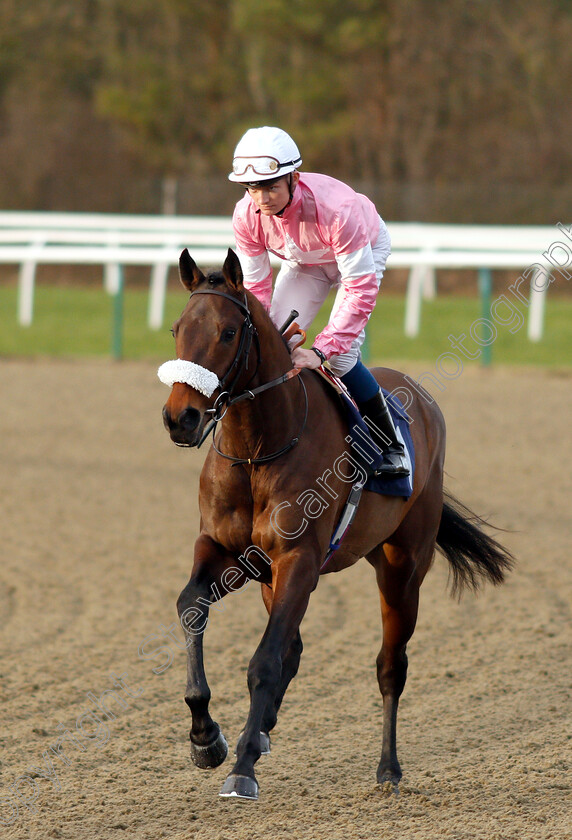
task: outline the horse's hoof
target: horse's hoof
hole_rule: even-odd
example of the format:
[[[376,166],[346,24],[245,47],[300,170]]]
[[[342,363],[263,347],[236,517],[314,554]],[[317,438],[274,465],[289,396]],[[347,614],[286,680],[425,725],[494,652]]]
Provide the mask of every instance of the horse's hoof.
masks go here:
[[[402,776],[401,769],[398,767],[397,769],[389,767],[382,768],[380,765],[377,774],[377,782],[380,787],[383,794],[387,796],[393,795],[398,796],[399,794],[399,782]]]
[[[233,797],[246,800],[257,800],[259,788],[255,779],[244,775],[230,774],[227,778],[219,794],[222,797]]]
[[[392,798],[393,796],[398,797],[399,795],[399,786],[397,781],[389,779],[382,782],[378,782],[379,787],[381,792],[384,797]]]
[[[211,744],[203,746],[196,744],[191,740],[191,756],[192,760],[196,766],[202,769],[210,769],[215,768],[222,764],[226,758],[228,753],[228,746],[225,738],[220,729],[217,736]]]
[[[266,733],[260,730],[260,747],[261,755],[266,755],[270,754],[271,750],[271,745],[270,736]],[[236,745],[235,754],[236,754],[239,748],[242,739],[244,734],[244,729],[240,734]]]

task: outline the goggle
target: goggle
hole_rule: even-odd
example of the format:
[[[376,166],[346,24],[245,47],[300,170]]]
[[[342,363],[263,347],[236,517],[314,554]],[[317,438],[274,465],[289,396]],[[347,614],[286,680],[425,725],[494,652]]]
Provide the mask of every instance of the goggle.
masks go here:
[[[275,157],[269,156],[247,156],[243,157],[236,157],[233,161],[233,173],[238,177],[245,175],[250,168],[253,174],[261,176],[270,176],[277,175],[279,170],[287,166],[296,165],[300,162],[300,159],[281,163]]]

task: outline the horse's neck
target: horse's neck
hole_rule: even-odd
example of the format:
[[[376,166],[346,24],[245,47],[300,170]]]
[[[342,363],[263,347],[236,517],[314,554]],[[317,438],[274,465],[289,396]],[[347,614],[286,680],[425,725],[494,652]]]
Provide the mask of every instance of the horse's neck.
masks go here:
[[[259,344],[259,355],[258,374],[259,384],[263,384],[285,373],[292,367],[289,353],[283,339],[280,335],[263,306],[254,296],[249,294],[249,302],[254,324],[257,332]]]

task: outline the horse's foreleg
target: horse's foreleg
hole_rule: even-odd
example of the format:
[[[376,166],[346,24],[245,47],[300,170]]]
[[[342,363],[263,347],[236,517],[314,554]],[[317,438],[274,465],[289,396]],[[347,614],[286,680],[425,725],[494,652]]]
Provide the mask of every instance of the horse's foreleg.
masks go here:
[[[198,767],[205,769],[216,767],[224,761],[228,752],[226,741],[217,723],[211,719],[208,708],[211,696],[203,665],[203,631],[208,621],[209,608],[205,605],[196,606],[199,599],[208,600],[208,589],[198,585],[191,579],[179,597],[177,605],[180,620],[185,633],[187,656],[187,684],[185,694],[185,701],[189,707],[193,719],[189,735],[191,743],[191,758]]]
[[[288,684],[297,671],[301,650],[299,626],[307,607],[310,595],[318,580],[318,561],[306,556],[286,560],[282,559],[273,566],[273,594],[269,620],[263,637],[249,665],[248,674],[248,685],[251,699],[249,715],[237,748],[236,762],[221,791],[221,796],[236,796],[249,799],[258,799],[258,784],[255,777],[254,766],[261,754],[261,741],[260,732],[268,732],[276,722],[276,714]]]
[[[180,622],[185,634],[187,657],[187,682],[185,700],[191,712],[192,720],[190,735],[192,761],[202,769],[217,767],[225,760],[228,752],[227,743],[218,725],[209,714],[210,691],[204,670],[203,655],[203,634],[208,621],[210,603],[227,593],[220,583],[221,574],[232,564],[233,558],[227,555],[222,548],[208,537],[201,535],[195,546],[195,562],[190,580],[179,596],[177,607]]]
[[[407,673],[407,663],[406,646],[414,631],[418,612],[419,583],[414,563],[406,553],[391,546],[385,546],[385,552],[377,551],[367,558],[375,565],[379,589],[383,622],[383,644],[377,659],[377,675],[379,687],[383,698],[383,736],[381,757],[377,772],[377,780],[381,785],[389,781],[396,789],[402,773],[397,754],[397,716],[399,700],[405,685]]]
[[[266,708],[263,719],[262,732],[269,736],[270,731],[275,727],[277,720],[277,715],[288,686],[297,673],[303,648],[303,645],[299,629],[294,636],[283,659],[282,664],[281,679],[273,702]],[[262,588],[263,599],[268,612],[270,615],[272,607],[272,589],[264,584]]]
[[[303,648],[300,632],[297,631],[290,644],[282,662],[281,678],[274,700],[266,707],[263,717],[260,734],[261,755],[269,754],[271,745],[270,738],[270,733],[277,723],[277,715],[288,686],[297,673]],[[261,588],[263,600],[268,613],[271,613],[273,596],[272,589],[268,584],[262,584]],[[241,731],[239,743],[243,736]]]
[[[297,673],[303,648],[300,632],[298,631],[294,637],[283,660],[280,682],[274,700],[266,708],[263,717],[260,734],[261,755],[270,754],[271,744],[270,734],[277,722],[277,717],[283,698],[290,683]],[[243,736],[241,731],[239,743]]]

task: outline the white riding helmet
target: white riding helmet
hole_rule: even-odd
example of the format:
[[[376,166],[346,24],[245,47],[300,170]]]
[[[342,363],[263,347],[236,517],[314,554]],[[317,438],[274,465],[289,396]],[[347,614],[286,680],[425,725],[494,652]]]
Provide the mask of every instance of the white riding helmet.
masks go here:
[[[236,146],[233,159],[233,171],[228,175],[229,180],[239,183],[256,183],[268,180],[272,180],[294,171],[301,165],[302,161],[298,148],[290,136],[280,128],[264,126],[259,128],[252,128],[247,131]]]

